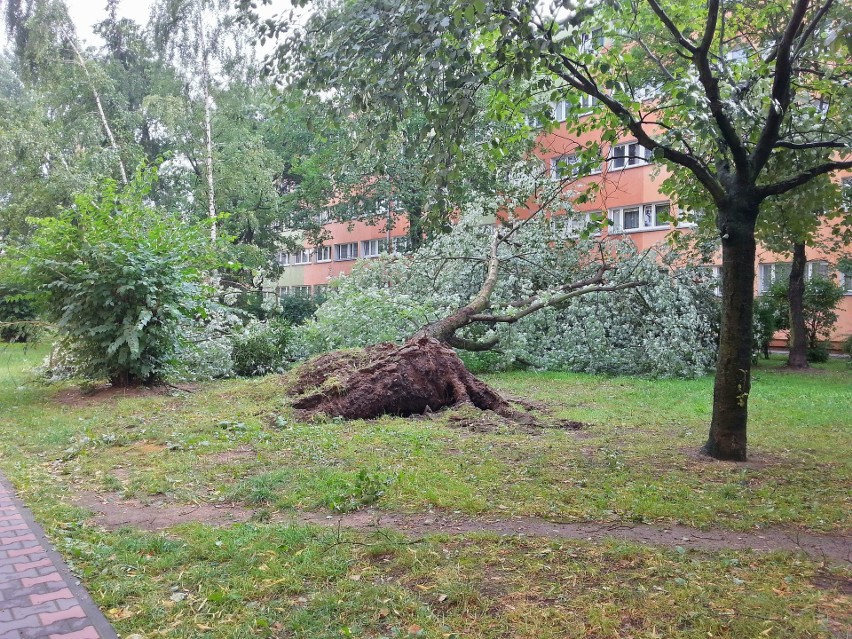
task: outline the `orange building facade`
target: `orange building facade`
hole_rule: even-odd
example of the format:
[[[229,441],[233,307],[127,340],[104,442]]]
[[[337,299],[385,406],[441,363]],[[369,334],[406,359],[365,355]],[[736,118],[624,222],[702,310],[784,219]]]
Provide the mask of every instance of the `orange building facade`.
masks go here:
[[[628,137],[605,149],[599,169],[571,186],[581,189],[584,182],[595,181],[599,187],[589,201],[577,204],[576,209],[582,213],[606,215],[610,222],[603,235],[628,237],[640,251],[664,242],[677,225],[669,221],[671,216],[677,218],[676,205],[660,192],[659,185],[666,173],[647,161],[645,149]],[[278,295],[312,296],[322,294],[330,279],[350,273],[356,259],[368,259],[384,252],[403,252],[408,249],[408,224],[402,215],[389,229],[384,224],[372,225],[357,221],[350,223],[330,223],[324,227],[331,239],[320,247],[306,245],[302,252],[279,255],[279,262],[284,268],[282,276],[273,286]],[[852,273],[838,272],[837,265],[842,255],[810,247],[807,252],[808,264],[806,277],[817,275],[832,277],[844,288],[845,294],[837,311],[839,318],[831,336],[832,348],[837,349],[852,332]],[[565,128],[561,127],[538,138],[539,155],[554,179],[559,170],[570,169],[572,153],[577,147],[596,140],[594,131],[578,138],[567,135]],[[776,254],[759,246],[756,261],[755,293],[760,294],[789,273],[790,257]],[[720,263],[718,259],[706,265],[718,275]],[[557,106],[555,113],[567,115],[567,108]],[[846,176],[842,180],[852,188],[852,177]],[[784,342],[779,334],[774,346],[783,346]],[[688,230],[688,225],[682,225],[681,230]]]

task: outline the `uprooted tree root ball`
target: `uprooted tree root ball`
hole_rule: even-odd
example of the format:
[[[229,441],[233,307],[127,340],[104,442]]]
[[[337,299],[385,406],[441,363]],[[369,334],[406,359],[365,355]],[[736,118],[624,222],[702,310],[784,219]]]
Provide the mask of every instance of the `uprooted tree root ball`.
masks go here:
[[[431,337],[419,335],[400,346],[381,344],[358,351],[339,351],[326,354],[307,362],[294,371],[289,393],[296,398],[292,404],[295,409],[352,419],[370,419],[385,415],[409,416],[466,404],[470,404],[482,410],[489,410],[514,421],[529,423],[534,421],[530,415],[515,409],[495,391],[468,371],[454,350]]]

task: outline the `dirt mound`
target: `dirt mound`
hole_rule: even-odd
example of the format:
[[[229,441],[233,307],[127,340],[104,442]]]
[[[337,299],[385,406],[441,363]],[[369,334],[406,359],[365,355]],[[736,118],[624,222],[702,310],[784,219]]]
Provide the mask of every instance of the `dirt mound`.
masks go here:
[[[295,380],[288,391],[297,398],[292,403],[294,408],[312,413],[320,412],[349,419],[370,419],[385,415],[409,416],[465,404],[470,404],[482,410],[490,410],[506,418],[534,421],[527,414],[517,411],[495,391],[470,373],[454,351],[434,338],[423,336],[410,340],[400,347],[390,344],[383,344],[359,351],[345,351],[327,354],[306,363],[294,372]]]

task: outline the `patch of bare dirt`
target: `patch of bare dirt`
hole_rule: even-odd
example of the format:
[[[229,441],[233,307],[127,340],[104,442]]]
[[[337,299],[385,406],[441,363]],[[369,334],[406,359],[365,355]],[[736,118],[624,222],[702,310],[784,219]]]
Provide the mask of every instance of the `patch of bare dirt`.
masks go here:
[[[674,547],[700,551],[749,550],[764,552],[783,550],[802,553],[816,560],[845,565],[852,564],[852,537],[841,534],[815,534],[780,528],[770,528],[752,532],[736,532],[717,529],[706,531],[680,525],[666,526],[605,522],[557,523],[534,517],[469,517],[439,513],[400,514],[373,509],[367,509],[351,513],[335,514],[316,512],[279,513],[272,517],[272,521],[297,523],[346,528],[361,531],[395,530],[413,538],[434,534],[457,534],[487,532],[508,536],[527,536],[594,541],[616,539],[655,546]],[[116,494],[98,494],[84,493],[75,498],[78,504],[94,512],[93,522],[110,529],[130,526],[148,530],[162,530],[181,523],[198,522],[218,526],[248,521],[254,511],[235,505],[180,505],[164,503],[145,504],[137,500],[127,500]]]
[[[542,421],[535,420],[528,424],[524,420],[508,419],[492,411],[476,411],[465,410],[452,414],[447,418],[447,425],[452,428],[463,428],[475,433],[491,433],[507,429],[524,432],[530,434],[539,434],[546,429],[565,430],[577,432],[588,429],[590,425],[581,422],[570,420]]]
[[[254,458],[257,456],[257,452],[253,448],[246,446],[242,446],[235,449],[212,454],[205,456],[205,459],[217,464],[225,464],[249,458]]]
[[[191,393],[199,387],[194,384],[166,385],[137,385],[125,387],[114,386],[105,383],[91,388],[78,388],[62,391],[55,396],[55,401],[61,405],[74,407],[100,404],[120,399],[133,398],[148,398],[158,396],[171,395],[177,392]]]
[[[821,573],[813,578],[811,581],[814,586],[821,590],[831,590],[847,596],[852,595],[852,578],[840,575],[834,575],[826,573]]]
[[[210,504],[182,505],[164,502],[145,503],[134,499],[125,499],[116,493],[101,494],[89,493],[80,493],[75,498],[75,503],[95,513],[94,520],[97,524],[112,530],[124,527],[130,527],[153,531],[163,530],[176,525],[195,522],[218,526],[228,525],[247,521],[253,515],[252,511],[233,505],[214,505]]]
[[[753,450],[749,452],[748,460],[744,462],[721,461],[707,455],[699,449],[691,448],[683,448],[682,452],[690,459],[709,466],[715,466],[723,468],[757,470],[775,466],[788,465],[791,461],[780,456]]]

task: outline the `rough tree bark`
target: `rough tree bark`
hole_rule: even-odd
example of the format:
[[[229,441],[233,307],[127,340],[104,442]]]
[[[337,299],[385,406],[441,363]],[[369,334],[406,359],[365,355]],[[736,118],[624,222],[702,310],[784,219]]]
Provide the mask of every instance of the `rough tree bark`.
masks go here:
[[[703,450],[714,458],[733,461],[745,461],[747,448],[746,428],[748,399],[751,387],[750,372],[752,362],[754,290],[756,246],[754,231],[759,205],[742,197],[730,199],[728,207],[719,210],[718,224],[722,240],[723,264],[722,274],[723,310],[721,321],[719,350],[714,387],[713,411],[709,436]]]
[[[808,348],[808,341],[805,323],[804,312],[805,271],[807,262],[804,243],[795,243],[793,249],[793,259],[789,279],[788,295],[790,336],[789,353],[787,366],[794,369],[801,369],[808,368],[807,352]]]

